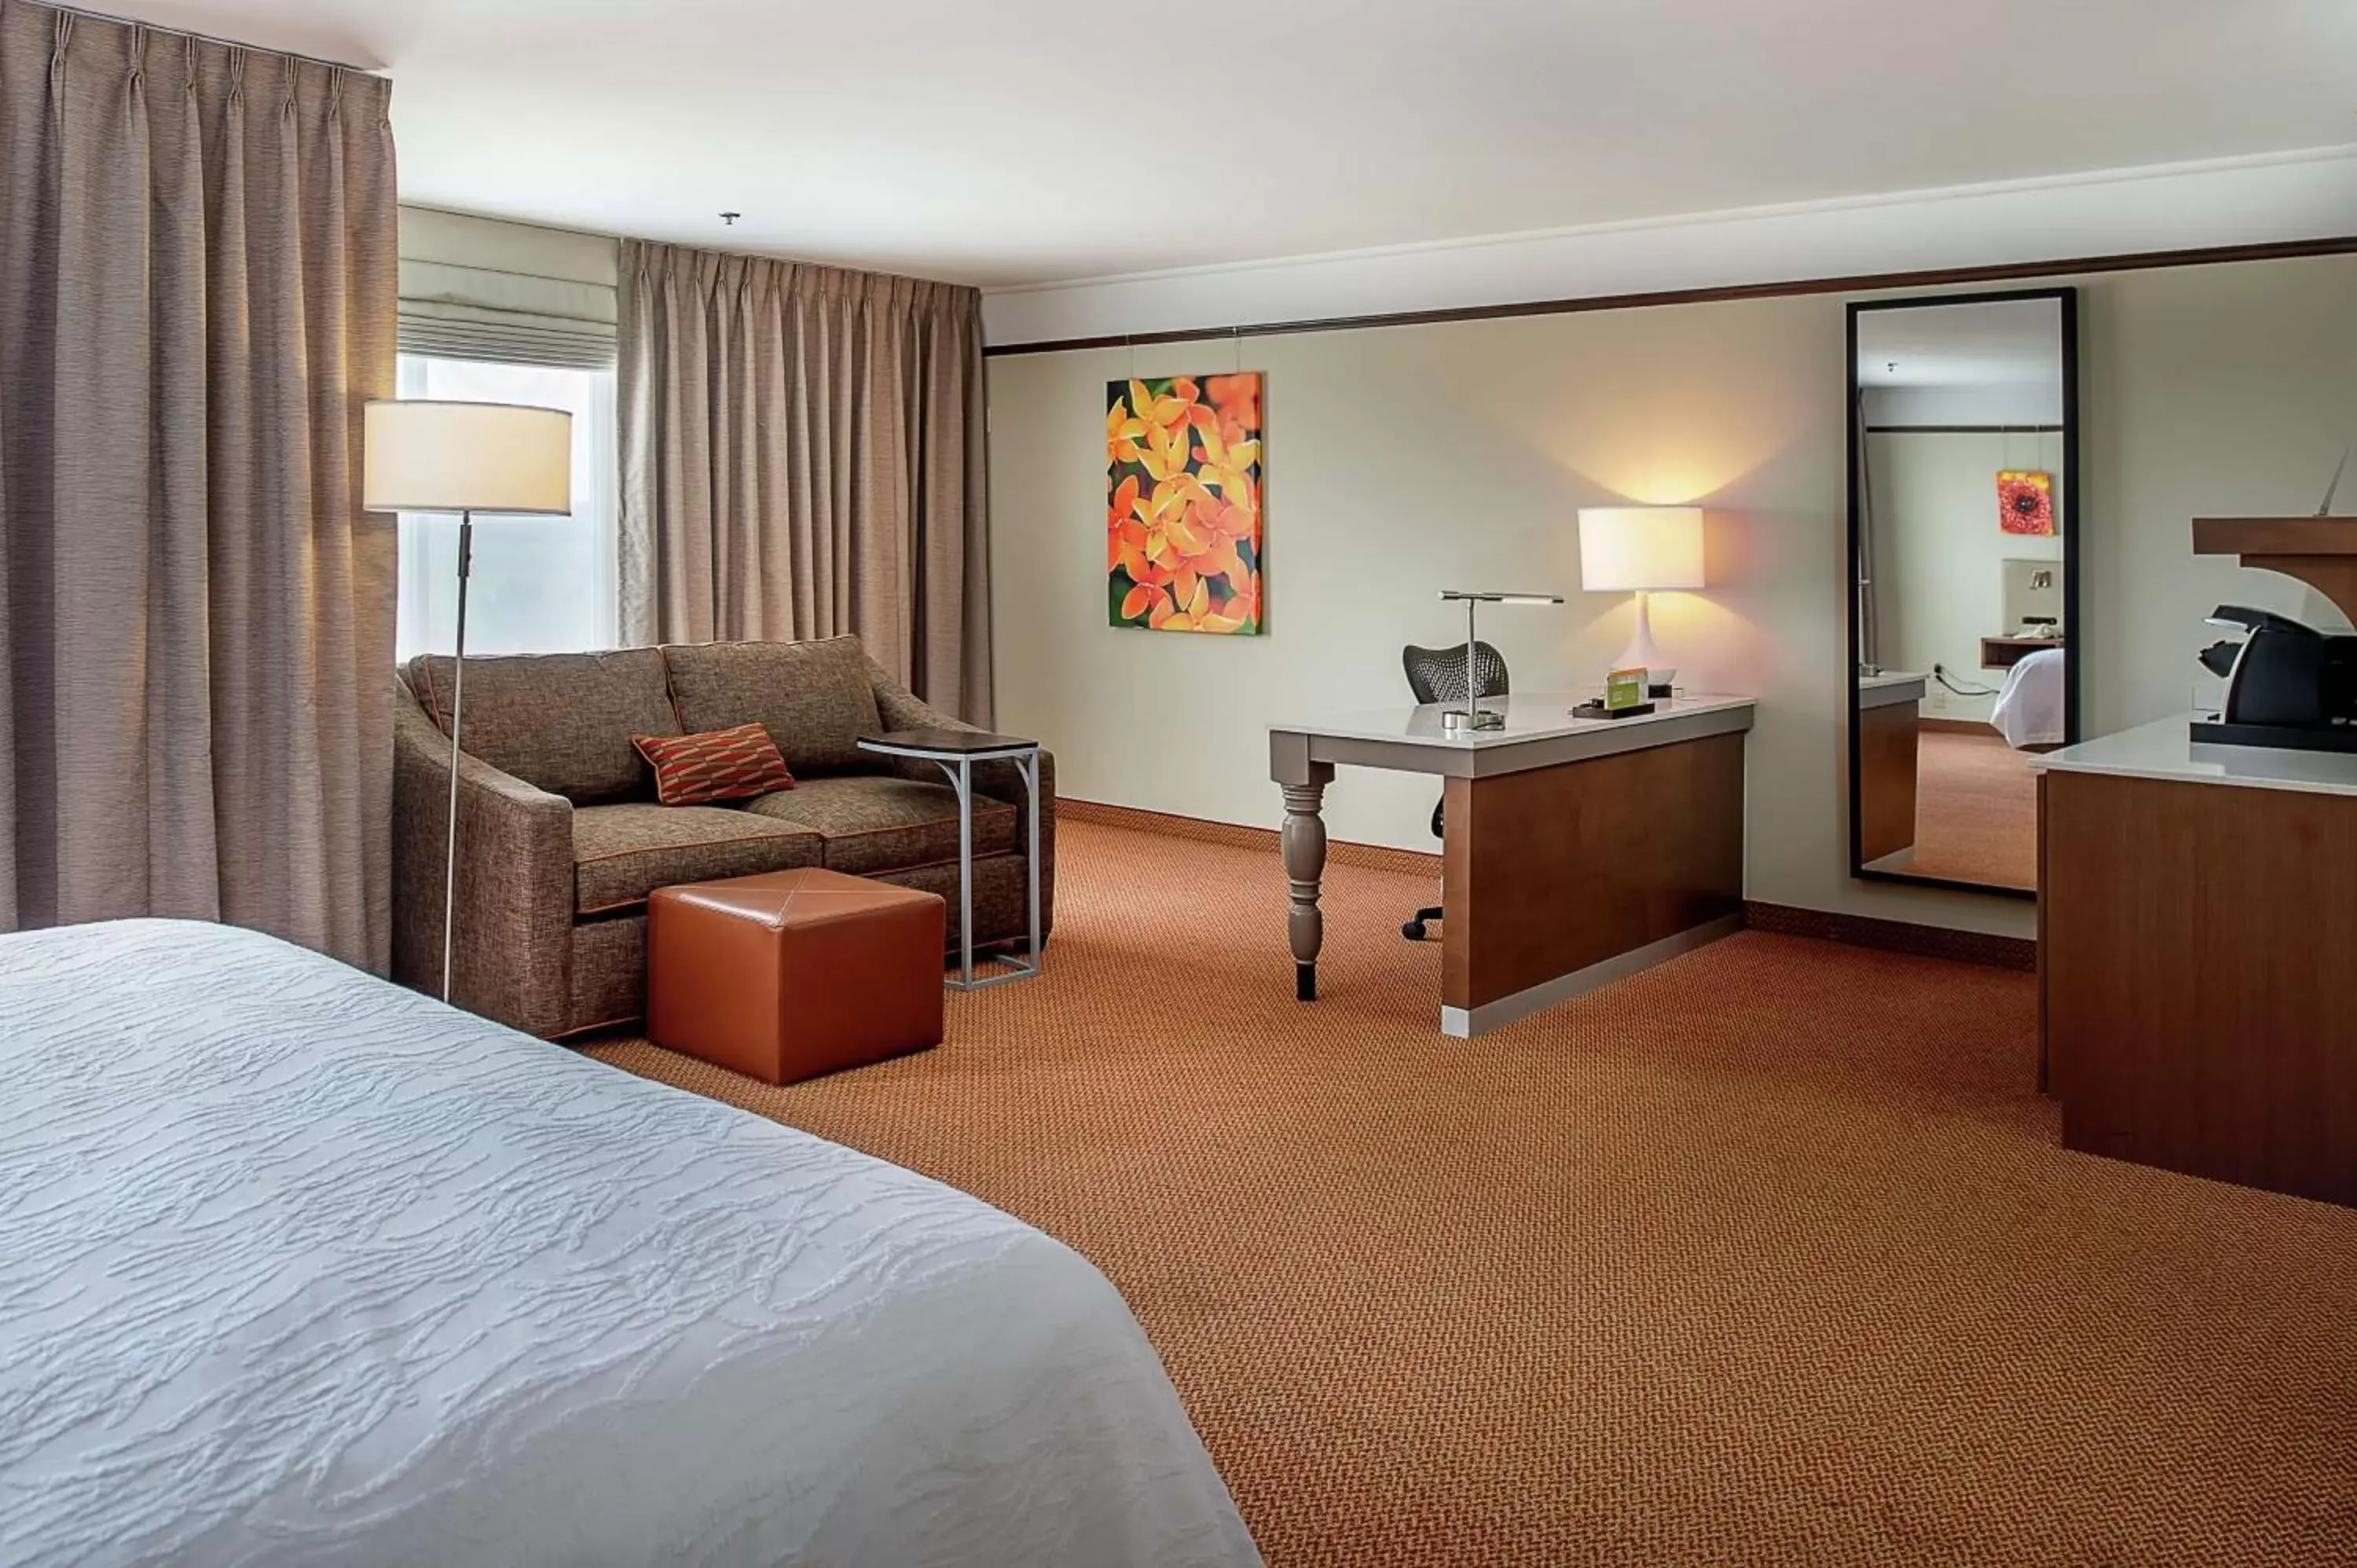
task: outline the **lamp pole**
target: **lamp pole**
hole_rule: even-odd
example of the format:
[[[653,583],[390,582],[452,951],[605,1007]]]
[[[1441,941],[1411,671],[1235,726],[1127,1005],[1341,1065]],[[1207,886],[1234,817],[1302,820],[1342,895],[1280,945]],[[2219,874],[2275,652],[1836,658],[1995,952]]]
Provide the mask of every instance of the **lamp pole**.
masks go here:
[[[465,646],[472,538],[471,508],[461,510],[457,552],[457,596],[454,665],[448,809],[446,818],[446,866],[444,937],[441,998],[447,1002],[452,994],[455,928],[455,886],[460,776]]]
[[[1466,724],[1470,729],[1479,730],[1484,727],[1480,702],[1480,693],[1478,675],[1476,618],[1479,597],[1469,596],[1465,601],[1467,622],[1466,644],[1467,715]],[[1502,714],[1498,720],[1502,725]]]

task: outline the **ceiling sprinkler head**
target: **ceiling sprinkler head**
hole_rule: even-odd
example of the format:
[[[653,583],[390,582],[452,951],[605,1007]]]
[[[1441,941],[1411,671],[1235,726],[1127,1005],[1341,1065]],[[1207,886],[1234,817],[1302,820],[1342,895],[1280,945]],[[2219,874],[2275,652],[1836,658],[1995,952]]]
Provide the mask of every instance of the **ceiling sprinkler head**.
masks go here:
[[[737,211],[724,211],[718,214],[726,226],[733,227],[742,214]]]

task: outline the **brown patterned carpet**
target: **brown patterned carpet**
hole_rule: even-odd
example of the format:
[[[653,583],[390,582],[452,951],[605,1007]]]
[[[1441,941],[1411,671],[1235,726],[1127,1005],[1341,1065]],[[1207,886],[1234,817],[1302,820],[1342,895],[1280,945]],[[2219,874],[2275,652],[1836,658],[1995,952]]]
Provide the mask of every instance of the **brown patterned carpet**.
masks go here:
[[[1909,869],[1925,875],[1990,886],[2033,888],[2037,886],[2037,786],[2029,754],[2011,747],[1996,731],[1971,732],[1925,729],[1919,734],[1916,841]]]
[[[1295,1004],[1273,854],[1073,822],[1061,842],[1060,924],[1044,978],[951,1001],[949,1043],[933,1053],[779,1090],[634,1043],[597,1055],[900,1162],[977,1194],[1074,1244],[1119,1284],[1150,1334],[1272,1564],[1532,1563],[2244,1564],[2357,1563],[2357,1213],[2062,1153],[2051,1107],[2032,1091],[2034,983],[2027,976],[1749,932],[1469,1045],[1437,1034],[1439,948],[1405,945],[1396,923],[1433,891],[1423,876],[1346,864],[1329,875],[1325,1001]]]

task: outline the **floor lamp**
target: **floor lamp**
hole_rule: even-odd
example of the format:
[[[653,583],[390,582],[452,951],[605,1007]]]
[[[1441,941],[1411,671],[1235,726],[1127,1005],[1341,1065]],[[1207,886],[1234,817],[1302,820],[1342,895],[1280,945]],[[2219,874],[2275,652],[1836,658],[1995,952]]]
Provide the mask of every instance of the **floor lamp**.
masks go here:
[[[450,513],[459,515],[456,644],[449,725],[451,752],[446,854],[442,998],[452,997],[459,779],[467,614],[474,513],[560,515],[571,512],[571,414],[558,410],[507,404],[423,400],[371,402],[365,406],[364,424],[363,505],[369,510]]]

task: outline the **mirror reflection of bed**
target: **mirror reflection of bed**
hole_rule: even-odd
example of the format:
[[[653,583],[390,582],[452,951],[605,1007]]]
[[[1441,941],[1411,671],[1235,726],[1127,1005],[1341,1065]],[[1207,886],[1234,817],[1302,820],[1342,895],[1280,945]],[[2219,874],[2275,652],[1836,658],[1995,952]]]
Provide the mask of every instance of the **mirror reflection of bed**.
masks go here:
[[[2028,758],[2070,738],[2071,602],[2066,575],[2072,455],[2068,299],[2051,290],[2032,295],[1861,306],[1853,314],[1857,469],[1853,495],[1857,670],[1854,736],[1856,864],[1860,874],[2034,894],[2037,884],[2037,789]]]

